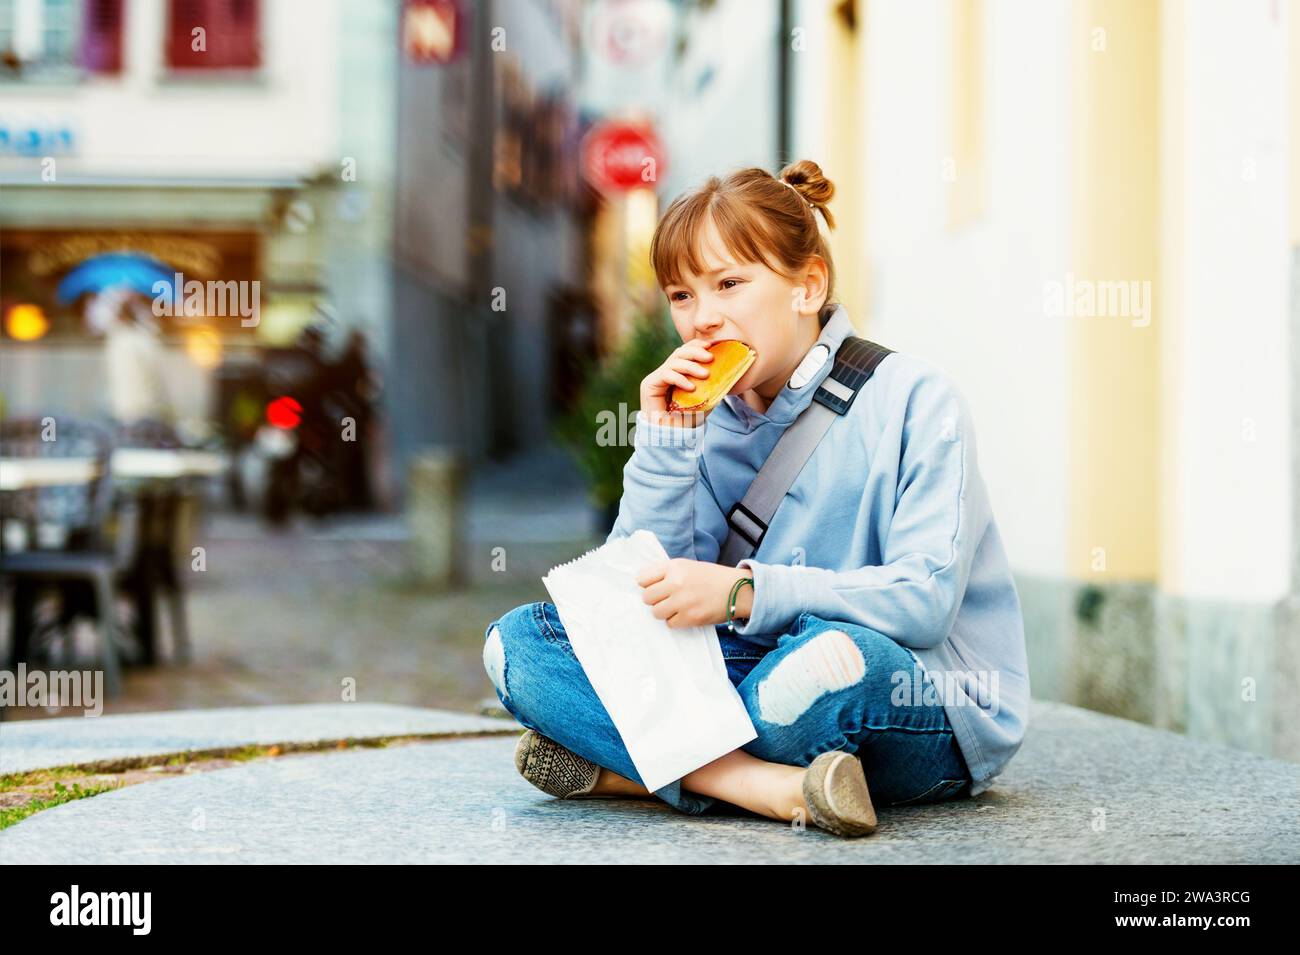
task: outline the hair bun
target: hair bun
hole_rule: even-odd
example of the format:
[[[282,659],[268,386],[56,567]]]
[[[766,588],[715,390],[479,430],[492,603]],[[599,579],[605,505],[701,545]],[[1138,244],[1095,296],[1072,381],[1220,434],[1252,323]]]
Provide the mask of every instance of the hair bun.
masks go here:
[[[833,182],[827,178],[818,164],[811,160],[804,159],[791,163],[782,169],[778,178],[791,186],[815,208],[821,211],[829,227],[834,229],[834,219],[826,205],[834,197],[835,188]]]

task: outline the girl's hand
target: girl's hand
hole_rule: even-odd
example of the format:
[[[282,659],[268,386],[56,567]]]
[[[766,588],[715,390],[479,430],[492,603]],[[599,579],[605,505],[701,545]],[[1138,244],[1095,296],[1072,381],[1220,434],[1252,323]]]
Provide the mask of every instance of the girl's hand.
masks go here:
[[[692,375],[699,379],[707,378],[709,372],[705,365],[713,361],[714,356],[701,340],[692,339],[673,351],[663,364],[644,378],[640,387],[641,408],[653,424],[665,424],[680,427],[697,427],[710,412],[668,412],[668,392],[675,386],[688,391],[695,389],[695,382],[687,375]]]
[[[666,621],[670,628],[683,628],[727,622],[727,604],[731,591],[737,580],[750,576],[744,569],[684,558],[674,558],[649,564],[638,573],[636,581],[643,588],[642,601],[652,605],[652,612],[655,617]],[[748,585],[740,589],[733,620],[747,619],[752,608],[753,586]]]

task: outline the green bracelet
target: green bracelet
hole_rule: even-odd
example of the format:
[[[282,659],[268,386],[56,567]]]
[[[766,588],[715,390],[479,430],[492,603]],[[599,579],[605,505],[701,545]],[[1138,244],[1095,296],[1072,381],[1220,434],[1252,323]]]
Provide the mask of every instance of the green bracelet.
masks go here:
[[[734,632],[735,628],[733,618],[739,591],[741,587],[748,585],[753,589],[754,582],[752,577],[744,577],[737,581],[733,586],[730,593],[728,601],[727,614],[726,613],[728,627]]]

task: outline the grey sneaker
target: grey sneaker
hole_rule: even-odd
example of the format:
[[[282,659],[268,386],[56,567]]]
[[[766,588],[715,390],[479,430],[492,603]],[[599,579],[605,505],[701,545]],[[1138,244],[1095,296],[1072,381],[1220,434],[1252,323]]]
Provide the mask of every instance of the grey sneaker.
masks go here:
[[[877,829],[877,820],[860,760],[853,754],[840,751],[831,751],[817,756],[806,770],[803,781],[803,795],[808,805],[812,821],[818,827],[840,836],[853,837],[871,834]]]
[[[558,798],[588,798],[599,777],[599,766],[529,728],[519,739],[515,752],[515,765],[520,774],[535,787]]]

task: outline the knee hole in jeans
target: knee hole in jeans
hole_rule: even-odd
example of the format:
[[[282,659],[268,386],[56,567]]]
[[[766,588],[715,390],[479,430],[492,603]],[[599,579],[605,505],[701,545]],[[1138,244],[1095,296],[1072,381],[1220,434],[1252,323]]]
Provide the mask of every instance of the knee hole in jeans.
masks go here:
[[[505,678],[506,662],[504,647],[499,626],[494,623],[490,629],[483,650],[483,660],[485,669],[495,688],[501,693],[502,697],[509,697]]]
[[[808,640],[782,658],[758,687],[759,712],[763,720],[779,725],[791,725],[817,700],[828,693],[839,691],[859,683],[866,674],[866,662],[860,649],[851,637],[842,630],[828,630]]]

